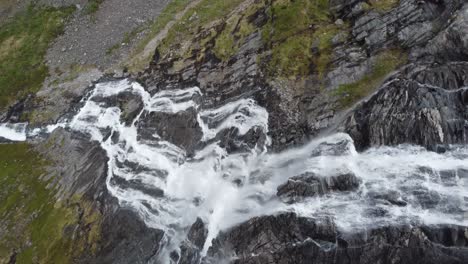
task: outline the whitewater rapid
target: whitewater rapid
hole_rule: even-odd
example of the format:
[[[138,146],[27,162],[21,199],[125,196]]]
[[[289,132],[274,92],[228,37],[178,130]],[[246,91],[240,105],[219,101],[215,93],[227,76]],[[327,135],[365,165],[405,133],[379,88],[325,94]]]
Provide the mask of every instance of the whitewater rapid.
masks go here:
[[[90,135],[93,140],[99,142],[109,157],[108,166],[107,188],[111,194],[118,198],[121,205],[133,208],[148,226],[166,231],[165,252],[177,251],[189,228],[199,216],[208,227],[208,236],[202,254],[206,254],[212,240],[219,232],[256,216],[295,211],[299,216],[316,217],[328,216],[333,218],[338,228],[344,231],[379,226],[402,224],[455,224],[468,226],[468,146],[453,146],[443,154],[428,151],[421,147],[408,145],[374,148],[361,153],[356,152],[351,138],[346,134],[339,133],[315,140],[301,147],[277,153],[267,152],[270,141],[268,137],[268,112],[249,97],[227,103],[219,108],[207,109],[203,107],[203,93],[196,87],[187,89],[161,91],[151,96],[139,83],[122,80],[97,84],[95,88],[83,101],[83,106],[73,118],[45,129],[48,133],[59,126]],[[196,111],[197,121],[203,135],[193,156],[188,155],[183,148],[165,140],[155,132],[150,139],[139,137],[138,123],[143,116],[153,112],[176,114],[190,109]],[[277,197],[277,188],[291,177],[310,173],[326,179],[334,175],[349,173],[356,175],[360,182],[357,190],[345,192],[331,192],[324,195],[306,198],[291,204]],[[231,154],[222,146],[216,136],[226,130],[236,128],[236,141],[245,141],[244,135],[253,130],[264,135],[266,139],[247,150]],[[125,92],[138,96],[143,103],[143,108],[129,125],[121,120],[122,110],[116,105],[108,104],[105,100]],[[1,124],[0,137],[21,141],[44,130],[27,131],[27,125]],[[388,202],[383,197],[390,194],[397,203]]]

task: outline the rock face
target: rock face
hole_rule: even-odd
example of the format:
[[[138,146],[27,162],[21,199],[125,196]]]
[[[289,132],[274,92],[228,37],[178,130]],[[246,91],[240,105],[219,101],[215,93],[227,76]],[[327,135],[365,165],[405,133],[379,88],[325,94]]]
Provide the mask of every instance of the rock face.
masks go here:
[[[356,141],[361,149],[376,145],[392,145],[404,143],[415,143],[436,150],[438,145],[457,144],[467,144],[468,127],[466,122],[468,114],[467,95],[467,77],[468,66],[466,53],[468,25],[468,8],[466,7],[459,11],[456,19],[448,28],[441,32],[425,45],[413,49],[411,54],[415,62],[409,65],[385,83],[370,99],[358,106],[345,123],[345,129]]]
[[[134,213],[126,209],[117,209],[117,211],[107,215],[109,216],[104,221],[102,227],[102,243],[95,257],[82,263],[142,263],[148,263],[154,261],[158,253],[160,241],[162,240],[164,233],[163,231],[148,228],[142,220]]]
[[[203,263],[331,263],[442,263],[464,263],[468,257],[468,238],[466,234],[467,228],[458,226],[423,227],[397,226],[378,228],[362,232],[344,233],[337,231],[331,219],[311,219],[298,217],[294,214],[289,213],[275,216],[268,216],[255,218],[228,231],[219,235],[210,249]]]
[[[448,90],[428,84],[423,84],[413,79],[402,79],[398,78],[390,82],[373,97],[356,109],[346,123],[346,130],[355,140],[361,149],[377,145],[395,145],[405,143],[415,143],[435,150],[439,144],[463,144],[468,142],[468,128],[466,123],[467,113],[467,90],[463,88]],[[438,83],[444,80],[433,80]],[[443,74],[439,75],[443,78]]]
[[[284,201],[288,203],[293,203],[306,197],[320,196],[332,192],[340,192],[356,190],[359,185],[359,180],[353,173],[347,173],[326,177],[322,177],[309,172],[308,173],[290,178],[287,182],[279,186],[277,194]]]
[[[178,263],[199,263],[201,259],[201,255],[200,253],[205,243],[208,234],[208,230],[206,229],[205,225],[201,219],[197,218],[196,222],[192,225],[189,231],[187,236],[187,240],[182,244],[181,249],[181,255]]]
[[[141,140],[152,140],[155,133],[163,139],[173,143],[178,146],[186,150],[188,155],[192,154],[195,147],[199,142],[202,136],[202,132],[197,120],[197,112],[192,108],[176,114],[151,112],[153,113],[144,113],[142,118],[138,124],[138,134]]]

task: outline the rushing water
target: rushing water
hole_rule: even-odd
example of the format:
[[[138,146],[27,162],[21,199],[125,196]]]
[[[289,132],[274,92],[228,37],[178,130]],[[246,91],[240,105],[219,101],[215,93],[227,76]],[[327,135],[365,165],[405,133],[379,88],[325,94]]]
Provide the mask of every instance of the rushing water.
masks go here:
[[[199,217],[206,223],[209,231],[203,254],[205,254],[212,240],[220,231],[256,216],[287,211],[310,217],[329,216],[334,218],[337,225],[343,231],[376,226],[407,223],[426,224],[458,224],[468,226],[468,150],[466,146],[453,147],[444,154],[433,153],[416,146],[380,147],[357,153],[350,137],[345,134],[336,134],[315,140],[301,147],[278,153],[268,153],[269,138],[244,153],[229,153],[215,140],[217,134],[226,129],[237,127],[239,140],[250,130],[254,129],[268,135],[268,112],[251,99],[240,99],[215,109],[202,109],[203,95],[198,88],[164,91],[151,96],[138,84],[124,80],[98,84],[85,100],[83,106],[72,120],[47,128],[48,132],[58,126],[88,134],[104,148],[109,158],[107,184],[108,189],[122,204],[134,208],[149,226],[164,230],[166,234],[166,253],[177,248],[191,224]],[[155,112],[174,114],[191,108],[196,110],[198,123],[203,133],[201,146],[192,157],[188,157],[184,149],[162,139],[155,133],[151,139],[141,139],[138,134],[138,122],[144,113]],[[349,192],[331,192],[322,196],[303,199],[291,204],[283,202],[277,195],[277,187],[291,178],[306,173],[311,173],[326,178],[345,173],[352,173],[359,178],[360,184],[357,190]],[[121,121],[122,110],[115,106],[110,106],[103,102],[103,98],[109,98],[123,92],[129,92],[141,97],[145,107],[130,125]],[[25,140],[27,135],[35,135],[39,130],[28,132],[24,125],[1,124],[0,136],[12,140]]]

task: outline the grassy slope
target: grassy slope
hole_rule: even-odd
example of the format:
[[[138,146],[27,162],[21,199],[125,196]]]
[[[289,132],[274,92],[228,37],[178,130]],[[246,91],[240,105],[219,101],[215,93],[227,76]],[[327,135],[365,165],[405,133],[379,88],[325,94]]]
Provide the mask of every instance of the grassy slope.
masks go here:
[[[232,10],[244,1],[240,0],[231,1],[203,0],[194,8],[185,14],[181,21],[175,24],[158,48],[162,55],[175,51],[182,57],[189,57],[191,45],[184,46],[184,41],[194,39],[195,34],[199,32],[199,28],[205,26],[218,19],[225,19],[224,27],[215,38],[214,54],[222,60],[227,61],[235,54],[247,36],[257,30],[261,31],[264,44],[266,48],[272,51],[271,57],[262,60],[268,74],[273,77],[300,78],[306,76],[315,71],[321,76],[326,71],[331,59],[331,39],[341,31],[347,32],[347,25],[336,26],[328,9],[328,0],[278,0],[273,2],[265,0],[255,1],[240,13],[227,17]],[[256,28],[252,21],[256,13],[262,9],[266,11],[268,22],[260,28]],[[314,53],[311,47],[317,42],[317,49]],[[204,39],[198,39],[199,45],[204,46]],[[209,39],[217,33],[212,32],[213,33],[205,38]]]
[[[49,163],[27,144],[0,144],[0,202],[0,259],[0,263],[6,263],[14,251],[18,254],[16,258],[18,263],[69,263],[71,259],[86,248],[93,248],[93,243],[98,240],[99,215],[92,211],[90,203],[85,202],[77,197],[69,201],[57,202],[54,197],[55,193],[54,189],[47,187],[48,183],[40,179],[44,172],[44,166]],[[75,233],[79,222],[90,225],[90,231],[80,235]]]
[[[18,15],[10,22],[4,25],[0,29],[0,111],[15,100],[28,94],[33,93],[40,89],[43,81],[48,73],[48,69],[44,61],[45,54],[50,42],[58,35],[62,32],[65,20],[75,9],[71,7],[58,9],[49,7],[45,8],[37,8],[30,6],[26,11]]]
[[[330,17],[328,6],[328,0],[301,0],[293,1],[283,0],[274,2],[269,14],[269,20],[262,33],[264,41],[272,48],[272,57],[269,63],[268,71],[270,76],[276,76],[292,78],[296,78],[308,75],[314,69],[323,71],[329,63],[327,59],[331,50],[331,39],[338,31],[338,27],[334,25]],[[319,50],[312,54],[312,47],[315,41],[318,45]]]
[[[204,26],[220,18],[224,18],[237,6],[245,0],[218,1],[220,0],[202,0],[199,4],[187,12],[178,23],[175,24],[168,33],[167,37],[164,39],[159,47],[159,51],[163,54],[167,53],[174,44],[181,44],[188,40],[193,39],[198,32],[199,28]],[[182,46],[182,49],[177,52],[180,54],[188,54],[191,48]]]

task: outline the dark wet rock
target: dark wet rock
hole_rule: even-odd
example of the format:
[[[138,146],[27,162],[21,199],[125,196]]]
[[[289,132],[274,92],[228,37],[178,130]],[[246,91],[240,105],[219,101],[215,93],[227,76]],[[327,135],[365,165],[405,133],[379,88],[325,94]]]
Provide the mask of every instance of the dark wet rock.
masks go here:
[[[200,253],[205,243],[208,234],[208,230],[206,229],[205,225],[201,219],[197,218],[195,222],[191,227],[187,235],[187,239],[182,243],[181,250],[181,255],[179,263],[199,263],[201,259]]]
[[[433,61],[439,62],[456,61],[467,61],[468,57],[467,46],[468,48],[468,6],[466,5],[457,12],[454,21],[448,20],[448,21],[452,22],[448,27],[441,31],[438,35],[423,46],[423,47],[412,50],[411,56],[418,59],[422,59],[424,57],[429,57]],[[459,1],[453,1],[453,4],[457,5]],[[452,15],[455,14],[455,11],[451,11]],[[450,3],[446,4],[450,6]]]
[[[388,45],[397,43],[405,47],[412,47],[426,42],[433,37],[435,31],[439,28],[443,28],[449,21],[449,19],[456,10],[459,9],[463,2],[458,0],[430,1],[402,0],[396,8],[384,13],[373,11],[366,13],[358,18],[355,22],[353,26],[352,32],[357,41],[364,41],[370,49],[378,49]]]
[[[143,107],[143,103],[140,97],[135,97],[135,96],[126,101],[125,99],[125,102],[121,107],[122,110],[121,119],[127,126],[131,125],[134,120],[141,111],[142,111]]]
[[[431,9],[435,14],[428,13],[432,16],[440,11],[443,15],[437,19],[442,21],[444,16],[456,14],[457,15],[450,25],[442,30],[430,41],[412,50],[410,60],[419,60],[405,68],[389,83],[382,86],[378,92],[367,101],[358,106],[345,123],[345,130],[353,137],[359,149],[377,145],[392,145],[404,143],[409,143],[421,145],[436,151],[449,144],[466,144],[468,127],[465,121],[468,115],[466,86],[468,82],[466,78],[468,69],[466,50],[468,42],[466,38],[468,30],[468,10],[467,6],[455,13],[461,2],[440,1],[436,2],[426,1],[424,5],[434,5],[440,8]],[[404,3],[412,1],[401,1]]]
[[[354,146],[353,141],[349,138],[345,138],[335,142],[323,142],[321,143],[312,150],[310,155],[311,157],[326,156],[340,156],[350,154],[354,151]]]
[[[367,193],[367,195],[370,199],[375,200],[381,200],[387,203],[387,202],[393,205],[400,206],[405,206],[407,205],[407,201],[406,201],[402,198],[400,193],[396,191],[393,191],[389,190],[391,191],[379,192],[371,192]]]
[[[468,127],[465,122],[468,113],[463,97],[464,89],[449,90],[424,84],[408,79],[395,79],[379,91],[374,96],[357,108],[345,122],[345,130],[354,140],[358,149],[363,149],[371,146],[382,145],[392,145],[408,143],[421,145],[434,150],[439,144],[464,144],[468,142]]]
[[[443,88],[447,90],[456,90],[468,86],[468,62],[450,62],[445,64],[427,64],[419,65],[416,67],[408,69],[408,78],[416,81],[423,84]]]
[[[3,112],[4,111],[0,111],[0,122],[2,123],[11,122],[9,123],[14,123],[22,121],[21,118],[23,111],[25,111],[25,106],[29,106],[31,99],[32,101],[32,96],[28,96],[28,97],[19,100],[14,104],[9,107],[7,111]]]
[[[453,186],[457,185],[457,175],[456,171],[452,170],[444,170],[439,172],[440,178],[443,184],[447,186]]]
[[[436,228],[430,227],[428,226],[422,227],[422,230],[430,241],[443,245],[447,247],[468,247],[468,227],[459,226],[453,225],[449,225],[443,226],[443,225]]]
[[[142,111],[143,107],[143,102],[140,96],[137,94],[125,91],[114,96],[106,97],[95,96],[92,100],[105,105],[105,107],[116,107],[120,108],[121,112],[121,121],[125,123],[127,126],[131,125],[136,116]]]
[[[346,173],[329,176],[320,176],[310,172],[290,178],[287,182],[279,186],[277,190],[277,195],[284,201],[288,203],[294,203],[308,197],[320,196],[332,192],[340,192],[356,190],[359,187],[360,181],[353,173]]]
[[[160,189],[150,185],[144,183],[139,180],[131,180],[129,181],[123,178],[117,176],[113,176],[111,180],[111,184],[118,185],[119,187],[120,188],[125,189],[129,189],[128,188],[137,190],[142,192],[143,193],[153,197],[163,197],[164,195],[164,191]]]
[[[317,220],[299,217],[292,213],[275,216],[267,216],[254,218],[226,232],[221,233],[217,238],[213,240],[212,245],[208,251],[208,256],[205,260],[206,263],[218,263],[222,260],[226,261],[231,258],[237,259],[230,263],[298,263],[293,261],[310,256],[309,260],[313,259],[312,257],[316,251],[304,252],[305,256],[301,254],[293,254],[295,247],[301,247],[302,243],[319,245],[329,248],[334,247],[335,239],[337,232],[334,223],[328,218]],[[290,262],[281,262],[274,253],[283,253],[283,258],[287,255],[289,255]]]
[[[140,119],[137,125],[139,140],[147,140],[151,141],[156,139],[154,136],[155,134],[162,139],[170,142],[181,148],[185,149],[188,155],[193,154],[195,146],[198,144],[202,137],[202,131],[197,120],[197,113],[195,109],[190,108],[185,111],[179,112],[174,114],[170,113],[154,112],[145,112]]]
[[[267,216],[254,218],[240,225],[220,234],[214,241],[203,263],[219,263],[223,261],[227,263],[306,263],[371,264],[378,263],[427,264],[445,263],[462,264],[468,259],[468,251],[466,233],[466,227],[446,225],[442,226],[424,226],[420,227],[406,226],[390,226],[370,229],[365,231],[345,232],[337,230],[331,219],[312,219],[299,217],[291,213],[274,216]]]
[[[90,141],[89,137],[80,133],[70,132],[58,127],[50,136],[47,142],[38,146],[39,150],[49,156],[55,161],[53,167],[48,168],[49,174],[47,177],[59,182],[60,195],[70,197],[76,194],[86,194],[95,199],[105,191],[105,181],[107,174],[107,163],[108,159],[106,153],[97,142]]]
[[[143,264],[149,262],[155,258],[160,248],[160,242],[163,237],[164,232],[147,227],[143,221],[134,213],[126,209],[117,209],[117,211],[107,216],[102,226],[102,244],[95,257],[87,263],[122,263],[139,263]]]
[[[218,133],[214,139],[208,142],[214,142],[219,141],[219,145],[223,148],[229,153],[243,152],[248,151],[252,149],[256,146],[261,147],[266,145],[266,136],[262,129],[256,127],[251,129],[244,135],[239,135],[239,129],[235,128],[226,129]]]
[[[363,0],[330,0],[330,8],[334,11],[342,15],[343,13],[348,12],[355,6],[359,5],[360,2],[363,2]]]

